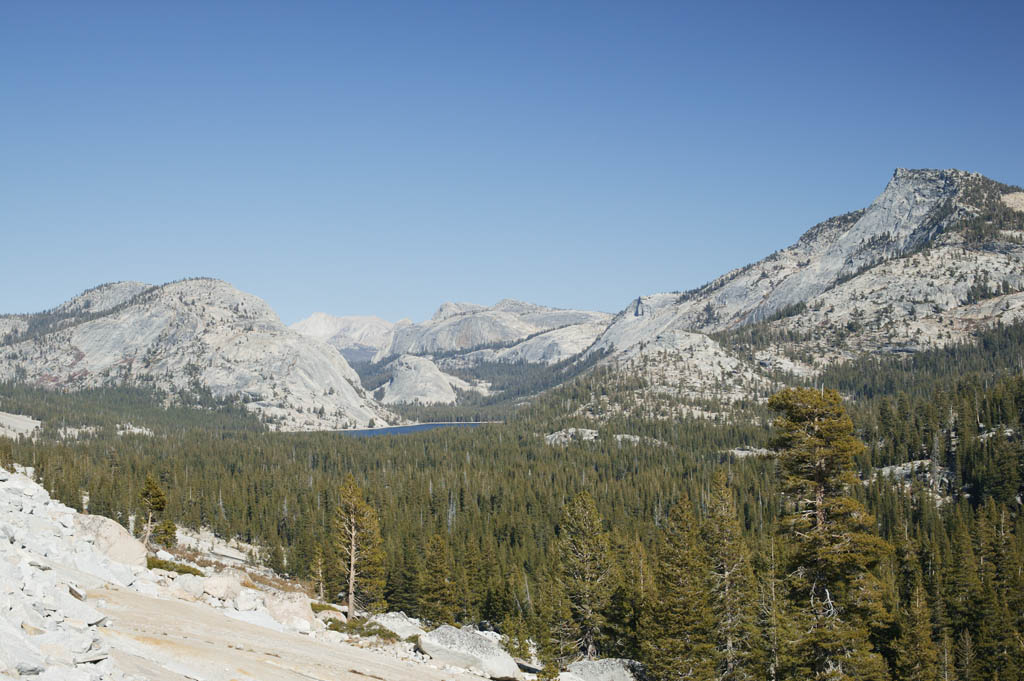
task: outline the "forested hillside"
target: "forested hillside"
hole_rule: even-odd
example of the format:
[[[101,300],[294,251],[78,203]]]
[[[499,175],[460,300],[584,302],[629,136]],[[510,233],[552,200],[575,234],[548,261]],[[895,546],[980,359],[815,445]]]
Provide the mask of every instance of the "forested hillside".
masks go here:
[[[165,412],[175,428],[134,406],[130,421],[153,424],[152,437],[101,429],[80,440],[0,440],[0,460],[33,465],[53,494],[79,509],[85,492],[89,510],[128,522],[148,474],[167,491],[167,518],[264,545],[263,559],[298,577],[325,581],[328,593],[344,591],[334,526],[344,478],[350,473],[378,521],[384,552],[382,583],[387,606],[438,621],[491,621],[510,634],[539,641],[552,667],[580,654],[643,658],[658,678],[672,678],[679,660],[700,659],[692,678],[828,678],[830,666],[844,660],[846,678],[911,679],[1008,679],[1024,671],[1024,526],[1020,500],[1024,453],[1020,436],[1024,390],[1018,367],[1024,351],[1024,330],[1016,326],[984,331],[975,342],[907,357],[870,357],[825,371],[813,387],[767,405],[753,400],[719,417],[643,418],[630,411],[598,422],[579,410],[596,395],[629,395],[644,379],[604,367],[585,374],[520,410],[506,424],[362,439],[327,433],[267,433],[225,404]],[[59,395],[6,386],[3,404],[50,421],[62,414],[70,421],[122,422],[116,411],[133,402],[127,393]],[[837,453],[829,480],[804,479],[792,425],[817,409],[838,426],[822,434],[820,451]],[[542,436],[566,426],[598,427],[597,440],[550,447]],[[829,540],[806,540],[824,526],[856,548],[829,557]],[[844,396],[853,420],[845,432],[837,395]],[[780,457],[735,455],[772,445]],[[586,556],[587,569],[574,570],[571,556]],[[816,503],[807,494],[816,484],[823,492]]]

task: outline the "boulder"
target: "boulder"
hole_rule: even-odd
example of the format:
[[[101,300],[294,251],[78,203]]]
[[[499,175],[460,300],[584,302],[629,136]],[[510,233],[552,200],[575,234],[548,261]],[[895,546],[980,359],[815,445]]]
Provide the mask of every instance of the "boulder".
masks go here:
[[[289,630],[301,633],[310,633],[318,624],[310,605],[310,600],[305,594],[294,592],[284,592],[282,593],[268,594],[265,598],[265,603],[267,610],[271,617]]]
[[[236,575],[229,572],[223,571],[206,578],[204,586],[204,592],[213,597],[223,601],[232,601],[238,596],[242,589],[242,585]]]
[[[249,611],[256,610],[262,602],[258,591],[243,587],[239,593],[235,598],[234,603],[235,608],[239,611]]]
[[[0,639],[3,643],[0,647],[0,673],[4,673],[14,676],[40,674],[45,668],[45,660],[44,655],[37,646],[27,641],[23,633],[4,620],[0,618]]]
[[[421,636],[426,633],[418,619],[410,618],[403,612],[389,612],[376,615],[370,618],[369,622],[374,623],[398,635],[401,639],[405,639],[417,636]]]
[[[204,594],[206,578],[201,577],[189,574],[180,574],[174,581],[175,586],[195,599],[199,598]]]
[[[639,662],[634,660],[618,658],[608,658],[592,660],[582,660],[572,663],[568,667],[568,672],[581,681],[645,681],[647,677],[644,666]]]
[[[97,549],[111,560],[122,564],[145,567],[147,553],[143,544],[136,539],[122,526],[112,519],[96,515],[77,515],[75,519],[75,530],[77,538],[89,540]]]
[[[420,651],[428,655],[439,664],[462,667],[491,679],[513,681],[521,677],[517,664],[509,654],[493,642],[471,631],[464,631],[448,625],[444,625],[419,637],[417,645]]]

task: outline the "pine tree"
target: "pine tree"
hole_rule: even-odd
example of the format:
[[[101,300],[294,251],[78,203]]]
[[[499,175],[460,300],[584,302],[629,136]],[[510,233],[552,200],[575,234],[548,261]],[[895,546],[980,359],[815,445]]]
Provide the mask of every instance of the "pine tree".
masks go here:
[[[901,633],[896,643],[896,670],[900,681],[934,681],[938,678],[939,668],[939,652],[931,637],[931,617],[924,588],[918,580],[913,590],[900,622]]]
[[[147,474],[144,484],[139,495],[139,501],[146,516],[142,543],[147,546],[154,526],[154,518],[163,512],[167,504],[167,499],[166,495],[158,483],[151,475]]]
[[[155,543],[166,548],[173,548],[177,543],[177,528],[175,523],[169,518],[164,518],[153,530],[152,538]]]
[[[715,631],[719,657],[717,679],[721,681],[738,681],[757,678],[759,675],[756,584],[750,560],[750,553],[741,532],[732,491],[728,485],[725,470],[720,470],[714,475],[707,518],[702,531],[710,562],[710,599],[716,622]]]
[[[596,657],[598,644],[605,621],[605,613],[614,585],[614,578],[609,540],[594,501],[589,493],[581,492],[566,506],[560,528],[559,543],[566,594],[571,604],[573,617],[577,630],[577,639],[581,653],[588,658]]]
[[[687,679],[715,679],[719,657],[715,644],[715,620],[710,601],[711,586],[709,580],[711,569],[689,501],[681,501],[672,508],[665,527],[655,569],[655,589],[651,606],[641,619],[641,647],[647,668],[658,681],[673,681]]]
[[[776,681],[783,677],[783,671],[794,666],[790,658],[790,643],[798,638],[794,629],[794,623],[789,611],[789,605],[786,598],[786,585],[782,573],[782,561],[775,537],[770,537],[761,559],[761,578],[759,582],[759,612],[758,621],[762,634],[762,642],[760,646],[764,653],[764,675],[767,681]]]
[[[424,564],[420,577],[420,590],[419,610],[420,616],[430,622],[437,624],[453,624],[455,620],[455,613],[458,606],[456,586],[453,576],[453,561],[449,544],[441,534],[434,534],[428,542]]]
[[[978,661],[977,656],[972,637],[969,630],[964,629],[960,634],[957,640],[956,649],[956,663],[957,677],[958,681],[975,681],[980,678],[977,673]]]
[[[616,540],[620,566],[616,572],[618,579],[611,596],[607,614],[607,621],[602,648],[606,655],[634,659],[640,655],[639,630],[641,613],[647,608],[652,584],[651,567],[643,543],[637,538],[627,542],[620,538]]]
[[[386,599],[390,607],[409,613],[418,613],[419,600],[419,584],[422,567],[420,561],[421,549],[409,534],[404,540],[388,573]]]
[[[520,614],[514,615],[507,615],[503,621],[501,626],[501,630],[504,636],[503,643],[504,648],[511,656],[522,659],[528,660],[530,656],[530,652],[528,640],[529,636],[525,619]]]
[[[332,531],[336,581],[340,581],[340,591],[345,593],[349,619],[354,618],[358,608],[370,611],[379,611],[387,607],[384,598],[385,578],[385,558],[376,511],[366,502],[352,475],[348,473],[341,487],[340,499],[335,511]]]
[[[285,574],[286,566],[285,552],[281,543],[276,543],[267,555],[265,562],[266,567],[278,574]]]
[[[890,551],[889,545],[874,532],[874,520],[860,503],[848,495],[848,488],[856,482],[852,464],[865,448],[853,433],[853,424],[835,390],[786,389],[772,397],[768,405],[781,414],[774,424],[778,432],[772,444],[777,451],[792,509],[786,521],[788,536],[793,545],[790,597],[804,634],[797,643],[797,666],[794,673],[805,678],[883,680],[889,678],[886,663],[871,643],[872,630],[888,619],[882,599],[882,586],[871,571]]]
[[[322,545],[318,543],[314,546],[313,555],[309,570],[317,597],[321,601],[325,599],[326,572],[326,565]]]
[[[539,584],[539,602],[533,636],[537,646],[539,658],[542,664],[542,671],[538,678],[547,679],[557,679],[561,668],[572,659],[578,657],[577,627],[574,621],[572,607],[560,577],[556,575],[543,577]]]

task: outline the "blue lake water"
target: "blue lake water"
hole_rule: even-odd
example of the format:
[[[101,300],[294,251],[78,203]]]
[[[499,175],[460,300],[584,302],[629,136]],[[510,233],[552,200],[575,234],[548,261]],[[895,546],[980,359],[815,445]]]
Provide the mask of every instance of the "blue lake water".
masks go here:
[[[488,422],[447,422],[445,423],[427,423],[404,426],[397,426],[366,429],[352,429],[337,431],[342,434],[360,437],[370,437],[382,435],[401,435],[440,428],[455,427],[474,427],[482,425]]]

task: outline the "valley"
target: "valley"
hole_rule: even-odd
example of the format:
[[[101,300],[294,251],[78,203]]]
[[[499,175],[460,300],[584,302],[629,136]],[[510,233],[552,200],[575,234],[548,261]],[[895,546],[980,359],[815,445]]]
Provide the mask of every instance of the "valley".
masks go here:
[[[579,659],[630,670],[628,679],[668,679],[680,658],[704,665],[697,678],[717,678],[711,669],[733,663],[753,677],[811,678],[814,640],[793,631],[817,631],[867,672],[857,678],[910,680],[907,659],[922,656],[936,674],[992,681],[1023,670],[1024,504],[1024,219],[1018,189],[963,170],[899,170],[871,205],[812,226],[795,244],[692,290],[643,294],[615,314],[554,308],[506,299],[492,305],[446,302],[425,322],[317,314],[287,327],[264,301],[216,279],[101,284],[44,313],[0,316],[0,468],[31,471],[62,512],[110,518],[139,535],[149,489],[162,490],[161,531],[150,552],[195,562],[177,538],[199,532],[248,547],[235,562],[273,579],[290,580],[320,612],[343,606],[351,584],[343,556],[365,556],[351,624],[343,652],[326,652],[313,629],[289,639],[221,618],[234,604],[164,604],[178,578],[157,573],[159,593],[109,591],[102,596],[115,624],[98,634],[123,672],[143,678],[221,678],[226,664],[244,678],[318,677],[447,678],[481,668],[415,658],[409,670],[384,655],[388,646],[364,627],[364,615],[404,612],[436,632],[451,624],[503,647],[520,665],[507,677],[585,679]],[[812,606],[820,596],[803,576],[833,539],[807,542],[810,505],[829,516],[831,537],[855,544],[835,573],[821,572],[844,614],[840,625]],[[32,546],[13,541],[3,555],[17,570],[29,570]],[[727,661],[721,636],[729,630],[743,642]],[[816,457],[825,482],[808,473],[801,457]],[[163,626],[163,608],[194,624]],[[227,645],[232,637],[254,642],[244,651]],[[10,517],[33,522],[12,500]],[[821,491],[822,501],[807,502],[808,489]]]

